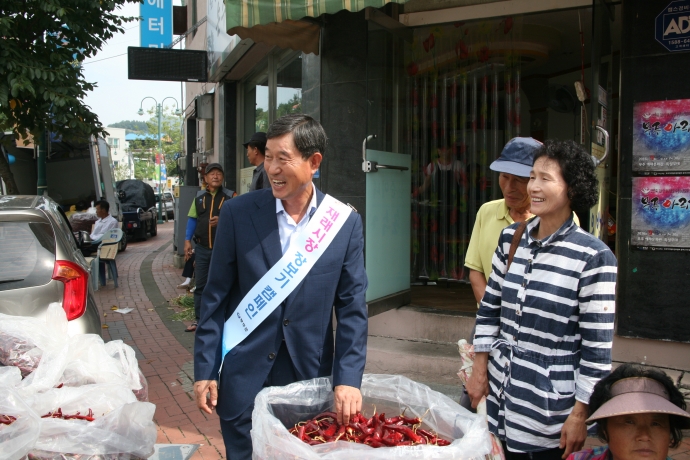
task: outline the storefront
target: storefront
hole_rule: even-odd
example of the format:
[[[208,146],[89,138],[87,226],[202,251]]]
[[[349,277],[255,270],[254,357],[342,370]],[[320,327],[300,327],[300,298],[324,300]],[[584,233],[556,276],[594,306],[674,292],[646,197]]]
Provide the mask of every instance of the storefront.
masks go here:
[[[581,225],[610,245],[619,259],[621,269],[640,271],[648,263],[659,268],[668,259],[677,270],[687,260],[687,252],[645,252],[629,246],[632,169],[629,157],[633,113],[618,105],[623,93],[642,86],[640,72],[621,63],[636,56],[636,40],[668,70],[688,54],[672,53],[654,47],[654,19],[662,9],[640,1],[619,2],[578,0],[556,1],[515,0],[456,6],[473,2],[443,2],[444,9],[434,9],[441,3],[413,0],[402,5],[390,3],[382,7],[320,15],[305,22],[302,39],[294,38],[281,48],[280,33],[246,24],[228,28],[239,35],[246,49],[226,53],[232,64],[219,80],[217,137],[224,148],[217,155],[225,164],[230,188],[241,188],[243,169],[249,167],[241,145],[253,132],[264,130],[276,117],[293,112],[308,113],[321,121],[329,136],[329,147],[315,183],[324,191],[354,206],[365,219],[367,272],[371,283],[368,298],[371,314],[426,299],[454,303],[469,313],[474,307],[463,262],[478,207],[501,196],[496,176],[488,167],[507,141],[515,136],[578,141],[602,161],[597,170],[600,180],[600,203],[592,209],[579,213]],[[690,342],[690,336],[669,322],[662,327],[642,325],[636,318],[649,318],[650,305],[639,305],[639,283],[628,273],[619,272],[619,297],[628,301],[619,305],[618,335],[619,343],[617,360],[650,361],[644,350],[668,368],[690,369],[690,349],[683,358],[671,357],[656,339]],[[628,93],[637,100],[682,99],[687,95],[668,81],[653,99],[646,93]],[[681,307],[657,295],[662,318],[672,313],[690,320],[688,302]],[[278,6],[272,13],[272,21],[280,21],[275,12],[286,13]],[[302,52],[313,48],[316,31],[318,53]]]

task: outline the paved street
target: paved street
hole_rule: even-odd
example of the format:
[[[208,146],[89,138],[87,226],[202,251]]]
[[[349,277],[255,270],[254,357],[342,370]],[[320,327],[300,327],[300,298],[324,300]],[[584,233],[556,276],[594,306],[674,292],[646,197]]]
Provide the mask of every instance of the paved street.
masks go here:
[[[112,281],[97,291],[96,296],[103,317],[102,322],[109,327],[103,330],[104,340],[121,339],[136,350],[140,366],[148,381],[150,402],[156,404],[155,421],[158,427],[157,443],[190,444],[202,444],[192,459],[213,459],[226,458],[217,415],[206,416],[197,409],[193,397],[193,334],[184,332],[185,325],[180,322],[171,322],[168,318],[174,312],[168,308],[168,300],[185,292],[175,288],[182,280],[181,271],[173,266],[172,248],[173,222],[158,226],[158,235],[143,242],[130,242],[126,251],[117,255],[117,264],[119,275],[119,287],[115,289]],[[122,308],[133,307],[133,312],[122,315],[111,310],[112,305]]]
[[[206,416],[197,409],[193,397],[192,387],[193,377],[193,334],[184,332],[186,324],[171,321],[169,317],[173,313],[167,301],[185,292],[175,288],[182,281],[181,270],[174,267],[172,248],[173,222],[159,225],[158,235],[143,242],[130,242],[126,251],[117,255],[119,287],[115,289],[112,281],[95,293],[104,323],[108,328],[103,330],[104,340],[121,339],[136,350],[140,366],[148,381],[150,402],[156,404],[155,421],[158,427],[158,443],[189,444],[202,444],[192,459],[213,459],[226,458],[217,415]],[[690,438],[686,437],[680,447],[670,452],[672,459],[690,460]],[[133,312],[122,315],[111,310],[112,305],[121,308],[133,307]],[[586,445],[597,445],[598,441],[590,438]]]

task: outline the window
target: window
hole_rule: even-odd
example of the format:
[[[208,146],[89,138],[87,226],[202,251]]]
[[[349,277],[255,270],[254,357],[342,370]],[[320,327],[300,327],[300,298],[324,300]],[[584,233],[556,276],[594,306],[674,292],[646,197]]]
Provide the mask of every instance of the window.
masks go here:
[[[24,222],[0,222],[0,291],[10,290],[42,285],[48,283],[51,279],[55,258],[55,237],[52,227],[46,223]]]
[[[302,113],[302,60],[300,54],[287,62],[283,67],[278,69],[277,77],[276,118],[292,113]]]

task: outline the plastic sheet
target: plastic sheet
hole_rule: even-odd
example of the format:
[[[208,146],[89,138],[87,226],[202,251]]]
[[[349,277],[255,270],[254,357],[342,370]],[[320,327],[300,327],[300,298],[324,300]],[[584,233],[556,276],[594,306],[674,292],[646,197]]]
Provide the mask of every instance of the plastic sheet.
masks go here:
[[[6,386],[2,386],[2,381],[6,383],[10,380],[2,379],[0,382],[0,414],[17,418],[11,425],[0,425],[0,460],[15,460],[26,455],[38,439],[40,419],[28,406],[16,392],[11,388]],[[8,377],[10,373],[3,372],[4,377]]]
[[[95,420],[91,422],[83,420],[68,420],[48,418],[42,419],[40,433],[34,449],[52,452],[93,455],[127,453],[146,458],[152,454],[157,434],[156,426],[152,421],[156,405],[144,402],[138,402],[131,390],[121,385],[107,384],[97,384],[76,388],[64,387],[34,396],[31,406],[34,412],[43,415],[61,408],[63,414],[87,414],[89,409],[93,410]]]
[[[283,387],[267,387],[257,395],[252,416],[253,459],[389,459],[460,459],[479,458],[491,452],[492,446],[486,422],[481,417],[471,413],[443,394],[433,391],[429,387],[401,376],[366,374],[362,381],[363,413],[367,416],[373,415],[374,404],[378,413],[384,412],[389,416],[398,415],[404,411],[407,416],[423,417],[423,426],[436,432],[442,437],[452,441],[450,446],[443,447],[424,445],[387,448],[374,448],[364,445],[340,441],[311,447],[290,434],[286,428],[313,417],[324,410],[333,410],[332,382],[328,377],[299,382]]]

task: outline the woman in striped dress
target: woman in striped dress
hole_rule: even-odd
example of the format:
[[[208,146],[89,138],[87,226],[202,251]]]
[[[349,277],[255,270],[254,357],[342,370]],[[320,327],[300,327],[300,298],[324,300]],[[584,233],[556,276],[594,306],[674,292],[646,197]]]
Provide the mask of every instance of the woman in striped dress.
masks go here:
[[[536,153],[528,187],[534,217],[523,227],[510,265],[508,261],[513,238],[520,224],[513,224],[502,232],[492,263],[492,273],[478,313],[474,346],[477,353],[473,370],[467,389],[475,407],[481,398],[486,395],[490,430],[503,441],[508,460],[523,459],[549,460],[563,458],[582,448],[585,440],[589,398],[596,383],[610,372],[615,303],[616,258],[604,243],[573,223],[573,209],[587,210],[598,201],[598,185],[592,159],[580,146],[571,141],[548,142]]]

